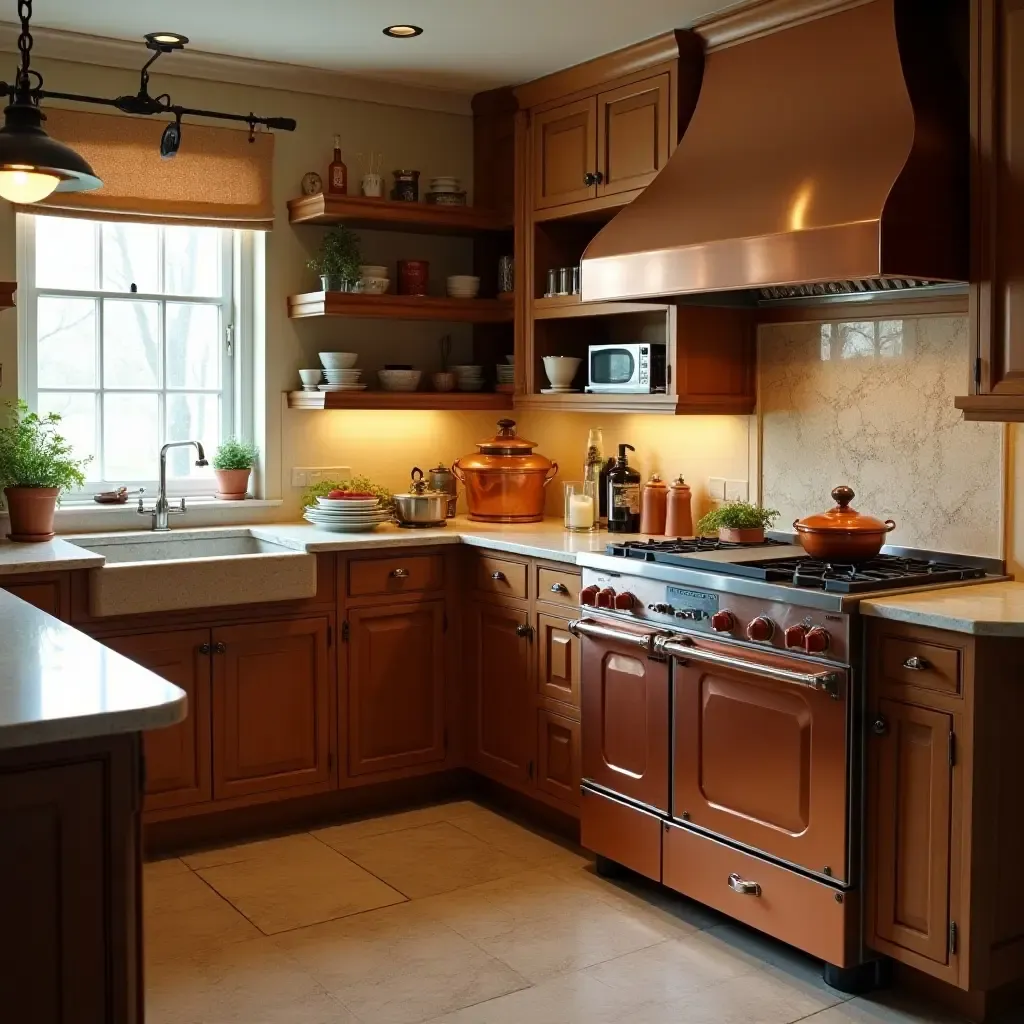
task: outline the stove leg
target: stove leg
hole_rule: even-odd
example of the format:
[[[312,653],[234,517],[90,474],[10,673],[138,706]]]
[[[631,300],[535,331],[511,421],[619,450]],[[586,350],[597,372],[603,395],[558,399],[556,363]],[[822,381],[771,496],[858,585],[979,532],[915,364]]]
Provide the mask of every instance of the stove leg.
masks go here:
[[[626,869],[618,863],[608,858],[598,854],[595,860],[595,871],[601,877],[611,879],[622,877]]]
[[[881,987],[887,987],[891,980],[891,962],[886,958],[879,958],[852,967],[842,968],[826,962],[823,969],[823,978],[827,985],[844,993],[856,995],[865,993]]]

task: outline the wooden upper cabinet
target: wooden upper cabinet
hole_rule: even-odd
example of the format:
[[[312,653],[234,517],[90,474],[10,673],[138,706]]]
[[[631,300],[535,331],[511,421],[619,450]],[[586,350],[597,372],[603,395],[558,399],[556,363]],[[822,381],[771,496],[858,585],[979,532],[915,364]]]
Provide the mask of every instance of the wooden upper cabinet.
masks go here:
[[[213,791],[216,799],[298,787],[331,788],[331,693],[333,676],[328,659],[328,621],[322,617],[298,620],[223,627],[213,630],[213,700],[214,758]]]
[[[348,708],[347,719],[349,771],[352,776],[441,761],[445,758],[444,600],[356,609],[349,611],[348,674]]]
[[[601,196],[645,188],[668,161],[673,142],[670,136],[670,117],[671,75],[664,73],[643,81],[599,94],[597,98],[597,170],[600,176],[595,193]]]
[[[209,629],[195,629],[152,633],[103,639],[103,644],[181,688],[188,695],[188,717],[179,724],[143,734],[146,771],[145,810],[153,810],[201,803],[212,798],[210,700],[211,662]]]
[[[532,120],[532,148],[534,172],[534,209],[540,209],[593,199],[597,194],[597,98],[590,97],[535,114]]]
[[[938,966],[950,964],[950,874],[952,769],[950,751],[953,717],[943,712],[883,698],[878,701],[869,748],[868,837],[872,854],[868,876],[868,942],[885,953],[894,945]]]

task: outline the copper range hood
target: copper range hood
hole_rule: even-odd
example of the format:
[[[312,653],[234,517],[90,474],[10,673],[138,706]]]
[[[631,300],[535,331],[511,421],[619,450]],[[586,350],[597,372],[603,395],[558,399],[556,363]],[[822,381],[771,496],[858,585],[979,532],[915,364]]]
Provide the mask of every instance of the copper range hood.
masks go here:
[[[954,41],[960,37],[957,0],[860,0],[832,13],[733,44],[709,45],[700,96],[688,129],[665,168],[638,198],[622,210],[594,237],[582,260],[582,300],[630,300],[702,293],[742,291],[766,298],[822,292],[867,292],[882,288],[967,280],[968,142],[967,73]]]

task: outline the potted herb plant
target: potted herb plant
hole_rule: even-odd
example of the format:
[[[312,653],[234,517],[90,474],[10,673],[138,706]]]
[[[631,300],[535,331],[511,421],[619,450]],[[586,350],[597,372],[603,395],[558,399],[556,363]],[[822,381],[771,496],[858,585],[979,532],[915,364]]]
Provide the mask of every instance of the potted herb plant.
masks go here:
[[[697,525],[697,535],[711,534],[717,530],[719,539],[726,542],[749,544],[762,542],[765,537],[765,530],[781,515],[777,510],[767,509],[744,502],[730,502],[717,507],[701,518]]]
[[[325,234],[321,242],[317,255],[309,261],[308,267],[320,276],[323,291],[352,291],[360,280],[360,268],[362,261],[359,239],[354,231],[344,226],[339,226]]]
[[[85,481],[83,468],[89,460],[74,459],[71,444],[56,431],[61,418],[56,412],[43,417],[29,411],[25,402],[8,403],[9,424],[0,428],[0,480],[10,520],[10,540],[22,542],[40,542],[52,539],[55,508],[61,491],[82,486]]]
[[[259,449],[251,443],[235,438],[228,438],[218,447],[212,463],[217,481],[217,498],[224,500],[242,500],[246,497],[251,471],[259,456]]]

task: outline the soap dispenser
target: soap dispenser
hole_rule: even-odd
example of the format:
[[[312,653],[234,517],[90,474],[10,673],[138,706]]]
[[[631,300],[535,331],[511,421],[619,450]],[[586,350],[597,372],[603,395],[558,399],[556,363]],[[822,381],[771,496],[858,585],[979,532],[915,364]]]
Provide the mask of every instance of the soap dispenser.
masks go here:
[[[608,532],[627,533],[639,533],[641,513],[641,474],[628,466],[626,451],[635,451],[634,446],[627,444],[619,444],[615,466],[608,472]]]

